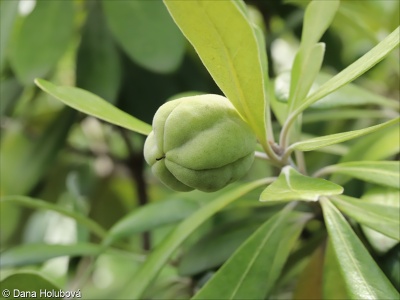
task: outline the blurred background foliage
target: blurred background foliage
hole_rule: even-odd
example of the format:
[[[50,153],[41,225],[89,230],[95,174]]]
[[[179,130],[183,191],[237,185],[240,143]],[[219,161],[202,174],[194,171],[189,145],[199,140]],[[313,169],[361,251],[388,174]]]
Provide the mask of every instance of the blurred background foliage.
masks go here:
[[[176,205],[166,206],[164,211],[149,211],[143,215],[147,223],[161,219],[156,229],[146,231],[151,225],[136,233],[126,234],[122,242],[101,255],[94,264],[90,257],[98,249],[89,247],[97,244],[101,238],[84,225],[75,220],[45,209],[34,209],[8,202],[1,204],[1,252],[15,246],[29,245],[21,251],[21,256],[34,253],[34,260],[18,266],[3,260],[0,279],[20,270],[37,271],[60,286],[79,287],[86,298],[113,298],[120,289],[128,283],[144,256],[175,224],[162,224],[163,215],[181,211],[174,222],[186,217],[180,202],[189,201],[197,205],[187,208],[187,215],[204,202],[216,195],[197,192],[177,194],[167,189],[154,178],[145,164],[142,151],[144,136],[124,130],[71,110],[38,89],[33,82],[36,77],[45,78],[61,85],[72,85],[89,90],[136,117],[149,123],[158,107],[175,95],[188,92],[221,93],[195,53],[174,23],[161,1],[93,1],[85,0],[55,1],[1,0],[0,87],[1,138],[0,143],[0,195],[23,195],[39,199],[95,221],[104,230],[108,230],[118,221],[141,206],[167,199],[178,201]],[[257,202],[259,191],[255,191],[208,221],[189,239],[175,256],[175,261],[165,267],[155,286],[149,293],[150,298],[187,298],[265,219],[266,214],[271,214],[280,207],[267,207]],[[326,45],[323,72],[334,74],[364,54],[399,25],[399,3],[395,1],[372,1],[343,1],[331,27],[322,38]],[[266,36],[270,76],[274,78],[290,69],[300,40],[302,19],[307,1],[249,1],[252,16],[262,27]],[[399,99],[399,49],[356,81],[367,90],[391,99]],[[398,102],[394,101],[376,113],[352,122],[339,119],[326,123],[321,120],[305,125],[305,131],[313,136],[365,127],[374,123],[372,118],[392,113],[388,108],[398,107]],[[339,161],[342,155],[352,156],[345,144],[306,157],[311,169]],[[41,248],[34,248],[38,244],[74,245],[85,242],[86,248],[71,248],[71,256],[40,260]],[[270,176],[275,171],[260,161],[254,165],[246,180]],[[399,136],[398,128],[388,128],[389,133],[371,136],[355,141],[360,149],[383,136],[391,143],[390,136]],[[392,245],[381,245],[376,250],[384,261],[394,261],[399,249],[386,253]],[[396,155],[399,150],[384,146],[380,158]],[[335,109],[338,116],[352,108],[343,105]],[[304,113],[304,119],[312,119],[315,108]],[[360,181],[351,180],[355,196]],[[316,230],[322,225],[317,222],[311,230]],[[92,277],[87,275],[89,265],[93,273]],[[377,107],[373,101],[367,107]]]

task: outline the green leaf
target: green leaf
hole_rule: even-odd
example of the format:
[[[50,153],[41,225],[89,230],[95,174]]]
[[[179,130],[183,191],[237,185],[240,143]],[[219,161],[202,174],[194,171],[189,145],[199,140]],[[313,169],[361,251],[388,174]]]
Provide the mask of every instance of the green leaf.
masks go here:
[[[247,224],[241,221],[238,225],[230,223],[226,224],[226,226],[220,226],[209,234],[190,247],[183,256],[179,265],[179,274],[182,276],[192,276],[219,266],[223,264],[236,250],[260,225],[260,223],[255,223]]]
[[[282,170],[277,180],[267,187],[260,195],[260,201],[288,201],[295,200],[314,201],[318,201],[320,196],[324,196],[340,194],[343,192],[343,188],[336,184],[326,180],[305,176],[301,174],[291,167],[286,165]]]
[[[9,267],[15,267],[28,265],[41,263],[53,258],[63,256],[87,256],[96,255],[102,251],[102,247],[96,244],[83,243],[79,244],[67,245],[33,244],[29,244],[19,245],[2,252],[0,259],[0,268]]]
[[[302,121],[303,124],[318,122],[335,120],[358,119],[381,119],[387,117],[387,113],[379,110],[371,109],[357,109],[345,108],[343,109],[317,110],[310,111],[303,114]]]
[[[3,139],[1,145],[0,158],[1,156],[0,171],[0,184],[3,195],[18,194],[24,194],[29,193],[34,186],[42,179],[44,174],[53,162],[58,152],[63,146],[68,133],[74,121],[76,114],[73,110],[65,107],[55,118],[55,120],[50,123],[36,140],[30,141],[19,136],[10,135],[8,139]]]
[[[289,107],[292,112],[306,97],[321,67],[325,50],[325,43],[319,43],[308,49],[300,48],[295,58],[292,71],[290,92],[289,101]]]
[[[264,80],[262,62],[262,57],[259,53],[259,46],[256,35],[243,10],[235,1],[206,1],[195,0],[191,1],[164,1],[164,2],[177,25],[196,50],[206,68],[225,95],[233,104],[242,116],[249,124],[255,132],[262,144],[266,144],[264,112],[264,100],[266,96],[264,92]]]
[[[398,207],[379,204],[374,203],[370,203],[350,197],[342,195],[343,196],[337,196],[331,197],[331,201],[344,213],[358,222],[399,241],[400,239],[400,212]]]
[[[106,235],[106,231],[97,223],[81,214],[66,209],[58,205],[53,204],[42,200],[28,197],[24,196],[19,196],[7,196],[0,198],[0,205],[7,204],[11,204],[18,205],[35,209],[41,209],[53,211],[57,212],[65,216],[69,217],[73,219],[77,222],[83,225],[89,229],[95,234],[99,237],[104,238]]]
[[[346,300],[350,299],[347,293],[346,284],[342,275],[338,261],[334,251],[332,247],[332,243],[331,239],[328,239],[326,244],[324,261],[323,272],[323,296],[319,299],[341,299]]]
[[[178,225],[154,250],[148,257],[144,264],[140,268],[131,281],[132,284],[124,291],[122,296],[126,298],[139,299],[155,278],[168,260],[174,252],[186,239],[192,233],[207,220],[216,213],[243,195],[260,186],[269,183],[269,178],[261,180],[255,181],[238,187],[218,197],[210,203],[198,210],[188,218]]]
[[[0,98],[2,102],[0,106],[0,116],[9,115],[12,110],[23,91],[23,86],[19,83],[17,79],[13,77],[9,77],[11,78],[5,78],[0,80]],[[0,3],[2,3],[5,1],[1,1]]]
[[[306,151],[310,151],[349,140],[368,134],[387,127],[399,123],[400,117],[395,119],[391,120],[381,124],[358,130],[351,131],[334,134],[320,137],[314,138],[304,141],[297,142],[293,144],[288,148],[287,153],[291,153],[293,150]]]
[[[0,72],[2,72],[4,68],[4,63],[7,53],[8,44],[11,34],[15,19],[17,15],[19,1],[1,1],[0,4]]]
[[[105,22],[104,16],[99,6],[99,2],[92,2],[93,7],[88,16],[83,31],[77,55],[76,76],[76,85],[81,88],[89,91],[105,99],[111,103],[115,103],[121,80],[121,68],[119,58],[119,54],[115,44]]]
[[[393,161],[359,161],[354,162],[348,162],[329,166],[321,169],[320,174],[332,173],[339,174],[344,174],[359,179],[369,182],[382,185],[396,188],[400,188],[400,166],[399,162]]]
[[[185,44],[184,39],[180,32],[169,16],[167,11],[161,1],[108,1],[104,0],[102,3],[109,27],[118,42],[131,59],[143,67],[155,72],[165,73],[174,71],[178,67],[182,60],[185,48]]]
[[[87,91],[74,87],[58,86],[43,79],[36,79],[35,82],[40,88],[54,97],[60,100],[67,105],[75,109],[103,120],[139,133],[146,135],[148,135],[152,130],[150,125],[120,110],[101,98]]]
[[[352,145],[348,153],[341,158],[340,162],[356,161],[361,160],[379,160],[386,159],[400,152],[400,126],[391,126],[377,132],[362,138],[353,144]]]
[[[400,27],[395,30],[382,41],[367,53],[345,69],[322,85],[301,104],[293,113],[291,119],[296,116],[312,104],[343,86],[359,77],[383,59],[395,48],[399,45],[400,33]]]
[[[62,289],[56,285],[39,273],[35,272],[24,272],[18,272],[11,275],[6,278],[0,282],[0,284],[2,291],[2,299],[10,297],[5,297],[4,291],[7,290],[11,292],[10,299],[25,298],[52,299],[61,299],[59,297],[52,296],[48,297],[40,292],[43,291],[53,291],[51,290],[59,291]],[[76,292],[76,297],[79,298],[82,296],[80,290]]]
[[[397,299],[399,294],[375,262],[339,211],[328,199],[323,198],[321,201],[324,217],[330,238],[331,238],[334,251],[338,260],[350,298],[355,299]]]
[[[361,199],[364,202],[392,207],[393,210],[399,212],[400,207],[399,194],[399,190],[393,188],[378,186],[373,186],[364,193]],[[382,254],[386,253],[397,244],[398,244],[398,240],[389,237],[366,226],[362,225],[361,228],[372,247],[374,248],[377,253]]]
[[[263,224],[231,257],[206,284],[192,299],[264,299],[269,293],[277,280],[289,254],[303,227],[305,218],[302,223],[290,224],[291,217],[289,208],[286,208]]]
[[[307,49],[312,48],[320,39],[324,33],[330,25],[339,7],[340,1],[333,1],[324,2],[318,1],[312,1],[307,7],[305,11],[301,41],[301,47]]]
[[[23,20],[23,22],[10,46],[10,62],[13,69],[19,79],[27,85],[31,85],[35,77],[44,77],[52,69],[68,47],[73,31],[74,8],[72,1],[36,1],[35,9]]]
[[[321,280],[323,272],[324,250],[322,246],[319,246],[314,252],[311,256],[306,266],[299,276],[293,295],[293,299],[322,299],[322,282]]]
[[[200,201],[196,203],[196,202],[189,199],[181,198],[174,198],[166,200],[160,202],[152,203],[143,207],[136,209],[121,219],[115,224],[112,227],[108,232],[107,238],[103,242],[103,244],[109,244],[115,242],[115,241],[135,234],[153,229],[164,225],[178,222],[188,217],[200,207],[201,205]]]

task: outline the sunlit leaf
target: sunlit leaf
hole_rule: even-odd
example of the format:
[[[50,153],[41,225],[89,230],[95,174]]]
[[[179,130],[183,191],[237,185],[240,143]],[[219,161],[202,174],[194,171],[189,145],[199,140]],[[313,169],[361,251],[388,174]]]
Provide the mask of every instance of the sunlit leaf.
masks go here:
[[[381,124],[362,129],[334,134],[320,137],[314,138],[304,141],[296,142],[290,146],[288,152],[295,150],[306,151],[310,151],[349,140],[368,134],[395,124],[399,124],[400,118],[394,119]]]
[[[164,1],[174,20],[195,49],[209,72],[217,84],[243,117],[245,118],[256,133],[262,144],[266,142],[264,122],[264,80],[260,58],[258,42],[254,31],[241,6],[234,1],[204,1],[194,0],[192,1]]]
[[[336,90],[359,77],[383,59],[395,48],[399,45],[400,33],[400,27],[395,30],[382,41],[367,53],[345,69],[322,85],[299,106],[293,114],[295,116],[320,99]]]
[[[359,179],[369,182],[382,185],[396,188],[400,188],[400,163],[395,161],[358,161],[354,162],[349,162],[328,166],[321,170],[321,172],[326,173],[343,174]]]
[[[365,248],[343,216],[335,206],[327,199],[321,199],[324,217],[329,235],[345,281],[350,298],[355,299],[394,299],[398,298],[398,293]]]
[[[374,203],[370,203],[347,196],[342,195],[331,197],[331,201],[344,213],[358,222],[399,241],[400,239],[400,212],[398,207],[379,204]]]
[[[131,285],[124,290],[122,296],[126,298],[131,298],[136,299],[140,298],[148,287],[153,281],[170,257],[174,252],[185,240],[195,230],[208,219],[216,213],[243,195],[260,186],[269,183],[269,179],[262,180],[256,181],[238,187],[218,197],[197,211],[178,225],[153,251],[132,279],[131,281]]]
[[[60,100],[67,105],[75,109],[103,120],[142,134],[147,135],[151,132],[151,126],[120,110],[103,99],[87,91],[78,88],[65,86],[58,86],[48,81],[41,79],[36,79],[35,82],[41,89]]]
[[[174,71],[179,65],[183,57],[185,46],[184,39],[176,26],[171,19],[166,9],[161,1],[110,1],[104,0],[102,2],[109,27],[116,39],[127,54],[136,62],[140,65],[152,71],[164,73]]]
[[[301,174],[291,167],[286,165],[282,170],[277,180],[267,187],[260,195],[260,201],[289,201],[294,200],[317,201],[320,196],[324,196],[341,194],[343,191],[342,187],[332,182],[322,179],[305,176]]]
[[[249,238],[240,247],[206,284],[192,299],[263,299],[271,290],[279,276],[282,268],[290,252],[302,229],[301,223],[293,224],[290,220],[290,209],[284,209],[266,222]]]

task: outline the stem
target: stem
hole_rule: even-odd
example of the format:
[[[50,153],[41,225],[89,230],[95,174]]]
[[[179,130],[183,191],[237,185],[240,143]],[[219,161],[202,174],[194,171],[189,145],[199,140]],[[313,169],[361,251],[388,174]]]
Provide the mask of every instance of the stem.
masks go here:
[[[299,172],[300,172],[305,175],[307,175],[307,170],[304,157],[304,152],[299,151],[295,151],[296,162],[298,167]]]
[[[331,166],[327,166],[315,172],[312,176],[315,177],[321,177],[323,176],[331,173],[334,172],[334,167],[332,164]]]

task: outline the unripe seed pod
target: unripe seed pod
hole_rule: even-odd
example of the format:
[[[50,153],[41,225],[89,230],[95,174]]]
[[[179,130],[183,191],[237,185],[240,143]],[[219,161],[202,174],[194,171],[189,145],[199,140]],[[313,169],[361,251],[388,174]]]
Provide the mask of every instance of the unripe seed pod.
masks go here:
[[[207,192],[215,191],[220,189],[243,176],[250,168],[254,159],[254,152],[256,144],[256,137],[248,125],[239,115],[229,100],[223,96],[209,94],[205,95],[185,97],[167,102],[159,108],[153,119],[153,130],[146,139],[144,150],[145,159],[152,168],[153,173],[167,186],[174,190],[181,191],[189,191],[195,189]]]

